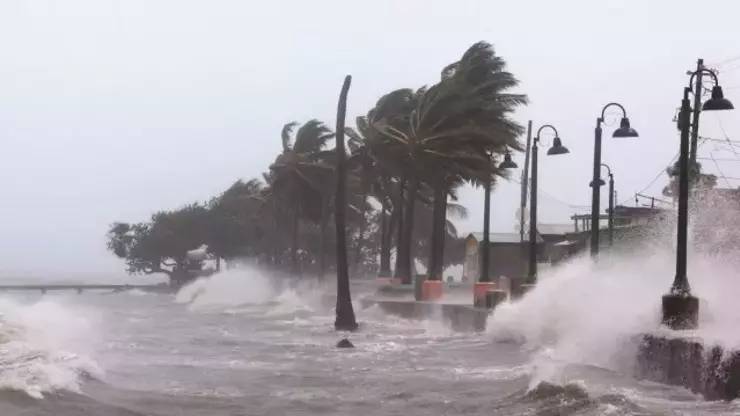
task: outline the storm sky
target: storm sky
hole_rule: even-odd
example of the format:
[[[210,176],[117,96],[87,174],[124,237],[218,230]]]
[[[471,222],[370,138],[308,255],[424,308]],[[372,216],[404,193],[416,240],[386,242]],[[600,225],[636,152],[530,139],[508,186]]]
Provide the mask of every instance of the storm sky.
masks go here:
[[[625,105],[639,139],[610,139],[618,114],[608,115],[602,159],[615,171],[619,200],[633,205],[635,191],[658,196],[668,179],[662,172],[678,151],[678,136],[673,117],[688,79],[686,73],[700,56],[718,72],[727,97],[740,106],[740,5],[732,1],[488,1],[376,0],[370,1],[116,0],[3,0],[0,4],[0,223],[0,277],[123,276],[123,264],[105,250],[105,231],[113,221],[145,221],[154,210],[175,208],[190,202],[208,200],[239,178],[259,177],[280,149],[280,129],[285,122],[318,118],[333,126],[338,92],[345,73],[354,75],[349,97],[348,123],[366,112],[382,94],[399,87],[417,87],[438,81],[440,70],[478,40],[490,41],[522,83],[518,90],[528,95],[532,103],[515,114],[519,122],[554,123],[571,155],[540,159],[540,218],[546,223],[569,223],[569,216],[589,203],[594,121],[604,104],[616,100]],[[723,160],[702,160],[705,171],[729,177],[718,181],[723,188],[740,186],[740,149],[709,140],[701,146],[699,155]],[[502,180],[493,194],[493,228],[498,231],[514,231],[520,185]],[[703,114],[701,135],[720,139],[740,137],[739,113]],[[458,222],[461,232],[481,229],[482,190],[465,188],[459,201],[470,209],[470,218]],[[552,136],[542,136],[545,148]]]

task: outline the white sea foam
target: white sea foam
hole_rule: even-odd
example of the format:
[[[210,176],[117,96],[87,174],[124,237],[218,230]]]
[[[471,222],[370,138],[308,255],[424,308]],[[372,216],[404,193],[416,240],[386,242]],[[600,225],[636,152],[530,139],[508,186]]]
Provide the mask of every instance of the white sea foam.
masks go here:
[[[61,390],[78,391],[83,378],[86,374],[96,377],[102,377],[102,369],[91,359],[96,331],[96,323],[88,317],[93,315],[90,310],[77,309],[45,298],[33,304],[22,304],[3,298],[0,302],[0,389],[23,391],[35,398],[42,398],[45,393]]]
[[[266,303],[279,293],[278,287],[256,268],[246,267],[224,271],[209,277],[199,279],[181,288],[176,297],[176,302],[189,304],[191,309],[216,309],[224,307]]]
[[[320,285],[307,282],[297,285],[295,281],[289,282],[252,266],[247,266],[222,272],[206,278],[199,279],[185,286],[177,293],[176,302],[188,304],[191,310],[222,311],[228,313],[247,313],[261,311],[267,315],[276,317],[293,314],[299,312],[312,312],[323,306],[323,290]],[[252,305],[262,305],[262,308],[256,309]]]
[[[584,256],[542,273],[536,288],[519,301],[502,305],[494,313],[487,328],[494,339],[517,339],[534,351],[532,363],[533,383],[544,381],[562,384],[570,381],[561,379],[565,367],[572,363],[592,365],[628,373],[633,368],[638,334],[660,330],[661,296],[668,291],[674,276],[675,255],[670,249],[638,255],[609,255],[604,253],[598,264]],[[728,259],[719,259],[695,254],[690,257],[689,277],[694,294],[701,299],[700,329],[692,333],[700,336],[708,343],[718,343],[728,347],[740,348],[740,336],[735,329],[740,322],[740,309],[736,306],[740,293],[740,285],[737,281],[737,267]]]

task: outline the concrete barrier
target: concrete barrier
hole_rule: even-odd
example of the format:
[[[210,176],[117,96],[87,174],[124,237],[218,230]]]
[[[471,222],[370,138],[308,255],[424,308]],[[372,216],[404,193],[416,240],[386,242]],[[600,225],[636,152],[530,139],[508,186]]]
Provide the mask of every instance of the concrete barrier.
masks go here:
[[[661,383],[685,387],[709,400],[733,400],[740,395],[740,351],[728,351],[717,345],[706,345],[701,338],[686,336],[670,336],[659,334],[642,334],[640,338],[640,343],[637,360],[637,373],[638,377]]]
[[[486,321],[489,314],[489,310],[461,304],[449,304],[434,302],[424,302],[404,300],[368,298],[364,298],[359,300],[363,307],[368,307],[377,305],[386,313],[398,316],[407,319],[436,319],[447,325],[453,330],[463,332],[484,331],[486,327]]]

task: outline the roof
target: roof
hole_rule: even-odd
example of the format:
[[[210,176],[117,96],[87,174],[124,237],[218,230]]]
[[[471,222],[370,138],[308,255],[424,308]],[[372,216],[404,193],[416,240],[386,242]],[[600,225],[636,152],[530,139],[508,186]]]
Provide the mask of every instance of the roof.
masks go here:
[[[575,232],[574,224],[546,224],[540,223],[537,228],[540,235],[563,235]]]
[[[492,243],[519,243],[521,242],[519,233],[489,233],[489,241]],[[469,234],[467,238],[473,238],[479,242],[483,240],[483,232],[475,232]],[[540,235],[538,235],[537,242],[540,243],[544,241]],[[524,241],[529,241],[528,234],[529,233],[525,233]]]

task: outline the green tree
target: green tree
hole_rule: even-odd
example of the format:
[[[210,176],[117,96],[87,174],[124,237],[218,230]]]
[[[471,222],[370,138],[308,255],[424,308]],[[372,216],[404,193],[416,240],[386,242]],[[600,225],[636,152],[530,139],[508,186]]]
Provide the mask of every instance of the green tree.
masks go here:
[[[270,230],[270,222],[265,223],[264,218],[269,216],[269,211],[266,207],[265,189],[260,181],[256,179],[246,181],[238,180],[219,196],[211,200],[208,206],[209,214],[208,248],[217,257],[217,269],[220,269],[220,258],[230,259],[238,257],[258,257],[264,249],[265,239]]]
[[[281,133],[283,151],[271,166],[271,180],[269,184],[278,204],[289,208],[291,228],[291,266],[294,273],[299,273],[298,250],[298,238],[301,219],[306,218],[320,223],[322,247],[320,255],[323,270],[326,247],[326,228],[331,200],[330,184],[334,174],[332,164],[326,159],[330,157],[324,149],[329,139],[333,137],[333,133],[321,122],[315,119],[307,122],[298,129],[294,137],[291,136],[297,122],[292,122],[285,125]]]
[[[172,285],[178,286],[190,279],[194,275],[188,274],[188,270],[199,270],[202,265],[187,258],[187,252],[199,247],[208,241],[210,221],[208,208],[196,203],[174,211],[162,211],[154,214],[150,222],[133,224],[115,223],[109,228],[107,245],[108,249],[126,262],[128,272],[132,274],[164,274],[168,276]]]
[[[371,125],[383,138],[384,154],[401,166],[401,184],[407,181],[402,218],[403,223],[398,252],[400,259],[397,268],[400,276],[410,280],[412,256],[410,251],[411,237],[414,226],[414,208],[420,183],[425,181],[434,191],[434,203],[436,210],[432,226],[432,278],[439,278],[443,243],[444,211],[451,184],[464,180],[477,183],[500,173],[490,165],[490,154],[503,154],[508,148],[522,149],[517,139],[523,127],[510,118],[517,106],[527,103],[525,95],[504,92],[517,85],[517,80],[505,70],[505,61],[495,54],[490,44],[479,42],[470,47],[459,60],[449,65],[443,70],[440,82],[429,88],[397,90],[381,98],[368,118]]]

